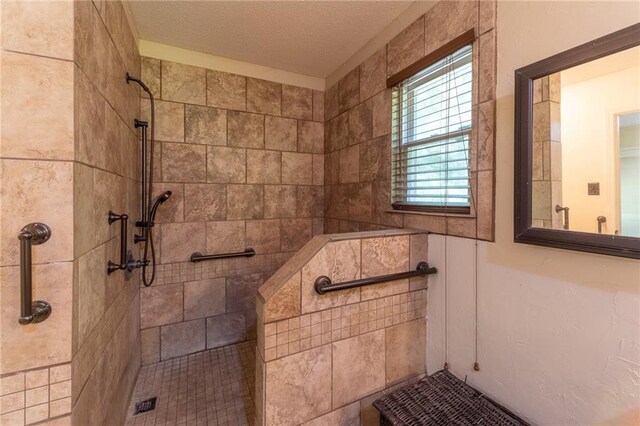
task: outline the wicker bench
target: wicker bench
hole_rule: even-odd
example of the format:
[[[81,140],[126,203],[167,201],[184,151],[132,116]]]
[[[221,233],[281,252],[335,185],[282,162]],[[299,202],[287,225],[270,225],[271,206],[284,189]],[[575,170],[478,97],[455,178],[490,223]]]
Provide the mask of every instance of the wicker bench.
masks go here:
[[[412,385],[399,389],[376,400],[373,404],[380,412],[380,425],[386,426],[391,425],[395,426],[454,425],[519,426],[528,424],[506,409],[488,398],[447,371],[441,370]]]

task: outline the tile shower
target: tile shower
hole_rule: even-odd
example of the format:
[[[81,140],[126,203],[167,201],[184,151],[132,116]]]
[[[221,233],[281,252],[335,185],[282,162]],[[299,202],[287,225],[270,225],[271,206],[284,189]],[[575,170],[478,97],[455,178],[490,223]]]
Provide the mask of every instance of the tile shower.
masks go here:
[[[493,211],[495,92],[495,2],[439,3],[325,92],[141,56],[120,1],[23,3],[2,4],[3,93],[2,176],[2,318],[0,374],[0,424],[190,424],[287,424],[280,411],[289,388],[279,372],[317,357],[323,361],[318,390],[333,396],[321,407],[308,400],[295,417],[300,424],[376,423],[377,417],[370,404],[374,398],[423,373],[426,288],[414,281],[354,292],[346,298],[332,296],[328,305],[302,293],[310,285],[301,260],[312,263],[318,244],[356,244],[360,249],[356,275],[366,275],[367,245],[378,238],[393,240],[391,252],[402,253],[392,271],[415,266],[414,249],[426,256],[426,243],[419,244],[420,233],[383,234],[389,228],[414,228],[489,240],[493,238]],[[388,209],[390,116],[385,78],[473,26],[478,33],[474,102],[477,130],[472,142],[473,218],[390,213]],[[132,126],[135,118],[150,120],[150,104],[145,94],[123,81],[126,71],[141,78],[157,97],[154,195],[169,189],[174,194],[160,209],[156,225],[158,266],[156,282],[147,289],[136,275],[125,281],[123,274],[105,275],[106,260],[117,258],[121,238],[115,227],[107,226],[107,211],[137,213],[139,198],[139,132]],[[35,294],[55,308],[45,327],[31,326],[27,339],[15,321],[19,304],[16,232],[28,222],[48,222],[55,238],[34,252]],[[360,354],[370,354],[379,374],[355,389],[326,364],[349,363]],[[193,251],[208,254],[241,251],[249,246],[257,251],[254,257],[193,263],[188,260]],[[385,342],[405,343],[418,339],[421,349],[395,366],[375,355],[376,348],[390,360],[401,359]],[[37,129],[25,140],[18,124],[23,114],[48,122],[46,133]],[[132,416],[135,402],[153,396],[159,397],[156,411]],[[271,311],[269,287],[295,291],[279,295],[285,301]],[[374,231],[381,234],[323,237],[323,233]],[[45,342],[36,356],[21,357],[36,341]],[[286,272],[299,273],[301,282],[292,285]],[[26,27],[41,35],[20,38]],[[445,27],[442,15],[454,16]],[[134,221],[130,221],[129,235],[135,234]],[[32,87],[46,87],[44,95]]]

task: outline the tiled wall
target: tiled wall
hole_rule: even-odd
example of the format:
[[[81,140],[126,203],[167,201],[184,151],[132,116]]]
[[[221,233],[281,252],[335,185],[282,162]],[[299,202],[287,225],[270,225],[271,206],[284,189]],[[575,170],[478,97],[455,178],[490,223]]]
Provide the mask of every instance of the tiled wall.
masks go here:
[[[325,92],[325,155],[325,232],[346,232],[394,227],[407,227],[424,229],[437,233],[490,240],[494,239],[494,157],[496,38],[495,29],[495,1],[441,1],[375,53]],[[386,89],[386,79],[472,28],[476,30],[477,39],[474,43],[473,110],[473,129],[470,160],[472,195],[472,211],[470,215],[434,215],[390,212],[390,171],[391,89]]]
[[[533,141],[532,184],[532,225],[538,227],[561,229],[563,224],[563,212],[555,212],[555,205],[563,206],[562,197],[562,153],[560,125],[560,101],[561,91],[560,72],[540,78],[534,81]]]
[[[106,261],[119,261],[120,234],[118,222],[110,226],[107,222],[108,210],[129,215],[129,244],[132,245],[133,223],[139,215],[139,170],[140,146],[137,133],[133,126],[134,118],[139,118],[140,100],[137,88],[125,83],[125,74],[140,75],[140,57],[122,5],[119,1],[97,2],[79,1],[75,4],[75,145],[74,186],[74,301],[72,382],[73,408],[73,423],[78,425],[110,423],[122,423],[129,397],[140,365],[138,276],[126,281],[123,272],[106,275]]]
[[[68,425],[70,409],[70,364],[72,356],[72,313],[74,257],[73,197],[74,153],[74,124],[73,3],[68,1],[42,3],[24,2],[5,2],[1,3],[2,49],[0,58],[2,73],[1,83],[0,207],[0,424],[23,425],[57,418],[52,423]],[[19,249],[17,235],[21,228],[31,222],[44,222],[52,228],[52,238],[45,244],[33,247],[33,271],[34,297],[49,302],[53,308],[51,316],[45,322],[25,326],[19,325],[20,304]]]
[[[309,424],[317,425],[338,424],[378,424],[377,411],[370,405],[377,397],[425,373],[426,308],[427,278],[414,278],[317,295],[313,286],[317,276],[326,275],[336,282],[408,271],[415,268],[419,261],[427,260],[427,233],[403,229],[317,236],[297,253],[260,288],[258,306],[258,333],[256,367],[256,410],[257,424],[280,425]]]
[[[156,97],[156,146],[154,172],[154,196],[168,189],[174,194],[160,209],[155,230],[158,261],[157,279],[153,286],[140,289],[143,364],[147,364],[190,353],[255,338],[255,298],[257,289],[269,275],[314,235],[323,233],[324,99],[322,92],[150,58],[142,58],[142,77]],[[256,249],[256,257],[209,261],[196,264],[189,262],[190,255],[194,252],[214,254],[241,251],[248,247]],[[148,117],[151,102],[143,98],[143,114]]]

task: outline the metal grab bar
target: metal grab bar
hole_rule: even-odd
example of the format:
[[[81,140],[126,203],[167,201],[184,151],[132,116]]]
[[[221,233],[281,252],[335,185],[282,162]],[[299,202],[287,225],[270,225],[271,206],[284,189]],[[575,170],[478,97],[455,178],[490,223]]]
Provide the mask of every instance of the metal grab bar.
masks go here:
[[[18,235],[20,242],[20,270],[21,292],[21,315],[18,321],[21,325],[41,322],[47,319],[50,315],[52,311],[51,305],[47,302],[38,300],[32,302],[32,245],[38,245],[47,242],[51,235],[51,230],[46,224],[40,223],[30,223],[23,228]]]
[[[562,211],[564,212],[563,225],[563,229],[568,230],[569,228],[569,207],[561,207],[560,205],[556,205],[555,208],[556,213],[558,213]]]
[[[598,216],[597,218],[597,222],[598,234],[602,234],[602,227],[603,223],[606,223],[606,219],[607,220],[605,216]]]
[[[416,270],[374,277],[366,278],[338,283],[333,283],[329,277],[325,276],[319,276],[315,281],[314,286],[316,293],[322,295],[329,292],[375,284],[428,275],[437,273],[437,268],[429,266],[427,262],[422,261],[418,263]]]
[[[109,210],[108,217],[108,222],[110,225],[116,221],[120,221],[121,228],[120,229],[120,258],[119,265],[109,260],[108,262],[107,273],[110,274],[118,270],[123,270],[127,268],[128,258],[127,230],[128,224],[128,214],[123,214],[119,215]]]
[[[204,255],[199,252],[195,252],[191,254],[190,260],[195,263],[198,262],[208,260],[220,259],[238,257],[253,257],[256,253],[253,248],[247,248],[242,252],[226,253],[222,254]]]

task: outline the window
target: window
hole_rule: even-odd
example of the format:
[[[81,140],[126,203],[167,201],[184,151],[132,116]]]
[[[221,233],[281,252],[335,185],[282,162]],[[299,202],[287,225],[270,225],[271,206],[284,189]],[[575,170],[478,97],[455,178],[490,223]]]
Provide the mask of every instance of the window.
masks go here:
[[[469,152],[472,124],[472,45],[468,44],[394,86],[392,97],[392,201],[395,209],[468,213],[470,209]]]

